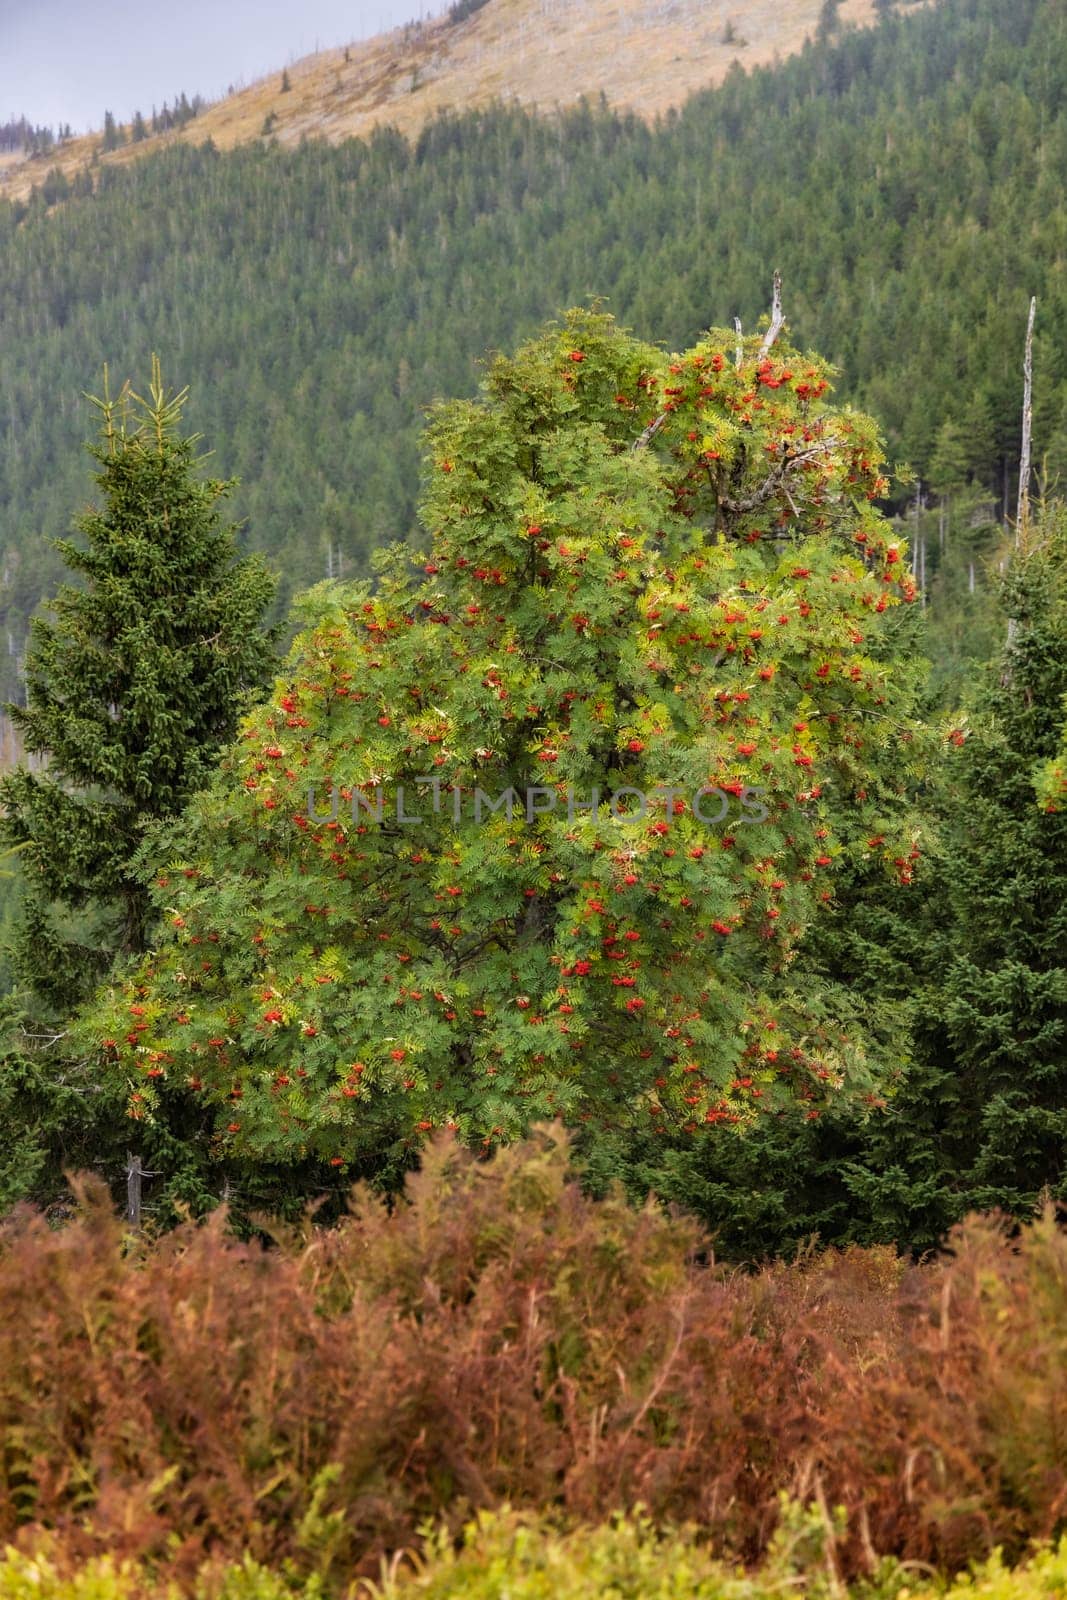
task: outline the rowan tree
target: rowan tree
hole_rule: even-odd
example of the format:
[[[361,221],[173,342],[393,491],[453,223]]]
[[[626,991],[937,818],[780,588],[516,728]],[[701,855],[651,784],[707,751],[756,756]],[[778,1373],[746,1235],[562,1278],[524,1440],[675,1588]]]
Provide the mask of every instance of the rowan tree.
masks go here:
[[[861,1031],[791,979],[793,954],[847,855],[881,862],[887,883],[909,883],[919,849],[905,795],[907,772],[923,742],[907,673],[893,658],[894,607],[915,594],[900,545],[875,505],[887,487],[874,423],[832,405],[826,365],[764,339],[716,332],[679,357],[635,341],[597,312],[575,312],[511,358],[492,363],[481,400],[440,406],[428,430],[427,553],[397,549],[381,560],[377,586],[322,587],[272,698],[249,716],[217,779],[165,838],[173,863],[155,878],[156,907],[168,916],[160,944],[129,981],[103,995],[82,1026],[107,1078],[128,1088],[132,1117],[164,1120],[198,1106],[222,1154],[280,1161],[315,1156],[342,1169],[387,1144],[410,1146],[441,1123],[486,1146],[544,1115],[689,1130],[744,1128],[785,1103],[815,1118],[825,1104],[875,1093]]]

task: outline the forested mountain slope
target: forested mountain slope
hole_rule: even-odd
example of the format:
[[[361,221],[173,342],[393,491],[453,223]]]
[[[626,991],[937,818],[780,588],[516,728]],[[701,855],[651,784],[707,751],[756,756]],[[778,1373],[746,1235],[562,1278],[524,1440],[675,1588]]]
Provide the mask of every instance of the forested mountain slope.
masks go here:
[[[739,313],[749,327],[766,308],[772,267],[782,268],[794,341],[818,347],[841,367],[840,391],[883,420],[893,456],[909,458],[926,479],[975,476],[1010,503],[1015,469],[1021,336],[1029,293],[1038,293],[1036,448],[1054,471],[1064,458],[1067,200],[1067,19],[1057,0],[944,0],[748,75],[737,72],[653,129],[635,117],[584,107],[547,119],[511,107],[437,119],[412,143],[388,130],[332,148],[317,142],[290,151],[256,144],[229,153],[181,145],[122,169],[101,168],[91,196],[0,207],[0,534],[6,691],[14,689],[27,616],[60,575],[46,538],[64,532],[87,490],[85,389],[97,389],[105,358],[115,374],[144,373],[155,349],[169,378],[193,386],[193,411],[222,472],[239,474],[249,542],[283,569],[283,598],[326,575],[362,570],[373,547],[410,531],[419,478],[418,437],[424,407],[438,395],[470,393],[487,348],[510,346],[562,306],[603,296],[621,319],[676,347]]]
[[[876,12],[871,0],[701,0],[456,0],[432,17],[341,48],[322,51],[226,96],[174,130],[166,127],[169,118],[144,116],[129,126],[70,140],[35,159],[0,154],[0,196],[22,199],[53,163],[70,178],[95,159],[119,166],[165,143],[211,139],[222,149],[268,136],[290,146],[309,136],[336,141],[388,124],[413,136],[439,111],[483,108],[494,101],[511,101],[548,111],[603,93],[614,107],[650,117],[682,104],[689,94],[721,81],[733,63],[766,64],[797,51],[820,27],[870,24]]]

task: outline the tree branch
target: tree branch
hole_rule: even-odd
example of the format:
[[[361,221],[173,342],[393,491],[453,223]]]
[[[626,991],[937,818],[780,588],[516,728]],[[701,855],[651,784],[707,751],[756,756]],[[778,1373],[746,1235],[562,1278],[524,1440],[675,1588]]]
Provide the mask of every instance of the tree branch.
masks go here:
[[[741,500],[725,499],[720,502],[721,508],[733,515],[745,515],[757,509],[778,492],[784,492],[788,497],[788,480],[796,470],[817,457],[831,453],[839,442],[835,439],[825,439],[783,458],[754,493]],[[790,502],[795,514],[797,509],[790,498]]]
[[[665,424],[669,413],[664,412],[654,419],[645,429],[631,447],[633,452],[647,447],[652,440]]]

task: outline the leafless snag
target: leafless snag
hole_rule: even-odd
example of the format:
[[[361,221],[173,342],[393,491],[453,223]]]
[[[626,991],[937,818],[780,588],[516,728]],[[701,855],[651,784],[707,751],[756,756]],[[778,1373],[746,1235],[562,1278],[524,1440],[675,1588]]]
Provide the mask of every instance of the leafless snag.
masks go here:
[[[773,288],[771,320],[760,346],[760,359],[766,358],[779,336],[784,325],[784,318],[781,295],[781,274],[776,269],[773,279]]]
[[[127,1183],[127,1197],[126,1220],[131,1227],[139,1229],[141,1222],[141,1183],[143,1172],[138,1154],[128,1153],[126,1171]]]
[[[128,1153],[126,1166],[127,1192],[126,1221],[135,1230],[140,1231],[142,1216],[142,1180],[160,1175],[157,1171],[151,1171],[142,1167],[139,1154]]]
[[[1032,356],[1033,334],[1036,311],[1036,297],[1031,297],[1024,350],[1024,386],[1019,490],[1015,534],[1015,550],[1025,550],[1028,535],[1030,510],[1029,499],[1031,468],[1032,394],[1033,363]],[[1018,620],[1014,615],[1008,618],[1006,645],[1007,656],[1001,678],[1002,685],[1009,686],[1012,676],[1012,652],[1017,638]]]
[[[1025,543],[1029,523],[1032,433],[1033,338],[1036,309],[1036,297],[1031,297],[1024,353],[1024,390],[1020,473],[1015,543],[1017,548]]]

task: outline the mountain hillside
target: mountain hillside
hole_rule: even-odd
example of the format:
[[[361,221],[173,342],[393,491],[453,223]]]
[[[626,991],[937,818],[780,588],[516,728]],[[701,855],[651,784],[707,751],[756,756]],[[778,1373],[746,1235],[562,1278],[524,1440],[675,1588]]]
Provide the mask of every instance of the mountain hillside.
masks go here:
[[[19,696],[28,618],[65,576],[51,539],[66,532],[92,489],[83,442],[94,421],[82,391],[100,392],[102,364],[141,383],[155,351],[169,381],[192,386],[190,417],[216,455],[212,471],[241,480],[232,502],[246,548],[263,551],[281,575],[280,616],[296,593],[323,579],[366,575],[376,548],[413,534],[426,410],[437,398],[475,393],[488,353],[513,346],[561,309],[601,297],[624,324],[677,350],[710,326],[756,328],[778,267],[793,341],[832,360],[840,396],[872,412],[886,432],[892,458],[916,469],[921,487],[896,491],[912,542],[924,537],[922,497],[978,497],[967,513],[933,508],[925,575],[939,648],[958,665],[978,646],[991,509],[1008,514],[1017,490],[1022,343],[1030,294],[1037,294],[1033,452],[1044,484],[1067,483],[1067,304],[1062,269],[1067,231],[1067,18],[1061,0],[942,0],[802,50],[774,69],[732,74],[657,126],[594,103],[548,117],[508,104],[431,121],[415,142],[384,128],[367,140],[245,143],[230,151],[180,140],[138,162],[87,172],[74,195],[57,180],[26,203],[0,205],[0,696]],[[960,596],[955,633],[943,625],[942,583]]]
[[[650,118],[681,105],[692,92],[720,82],[736,61],[750,68],[796,52],[817,29],[825,0],[461,0],[438,18],[398,28],[367,41],[309,56],[288,69],[286,91],[281,70],[211,105],[182,130],[158,134],[103,154],[99,133],[73,139],[46,156],[0,156],[0,197],[21,199],[55,167],[70,177],[95,158],[118,165],[175,140],[212,141],[224,149],[267,136],[291,146],[307,135],[337,141],[387,123],[411,135],[441,109],[465,110],[505,99],[546,110],[604,93],[613,106]],[[839,26],[871,23],[875,14],[873,0],[830,0]]]

